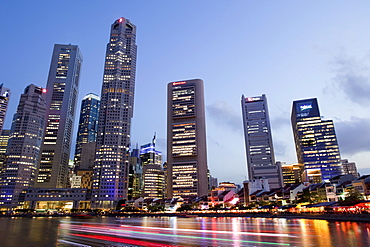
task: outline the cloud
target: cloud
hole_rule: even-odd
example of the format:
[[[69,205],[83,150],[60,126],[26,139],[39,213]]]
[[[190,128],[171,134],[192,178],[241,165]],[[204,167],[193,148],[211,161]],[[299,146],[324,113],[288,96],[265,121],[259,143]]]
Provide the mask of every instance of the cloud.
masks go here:
[[[335,59],[333,63],[333,70],[334,76],[331,83],[324,89],[324,93],[333,93],[335,94],[337,90],[341,91],[349,100],[355,103],[359,104],[370,103],[370,74],[369,63],[368,58],[360,60],[343,55]]]
[[[242,126],[242,117],[240,112],[236,112],[234,108],[233,108],[224,101],[218,101],[213,104],[206,107],[207,111],[207,115],[209,115],[210,119],[217,125],[222,126],[220,127],[225,127],[230,130],[237,132],[238,134],[242,134],[243,129]]]
[[[269,119],[271,119],[271,123],[270,124],[273,131],[276,130],[280,130],[284,129],[291,128],[291,121],[289,113],[285,113],[280,116],[276,116],[272,118]]]
[[[288,151],[287,146],[284,142],[276,140],[273,141],[274,147],[274,152],[276,158],[276,156],[280,156],[282,157],[286,156]]]
[[[370,119],[352,117],[349,121],[336,122],[335,124],[336,132],[340,149],[342,156],[347,155],[352,155],[366,151],[370,151]]]

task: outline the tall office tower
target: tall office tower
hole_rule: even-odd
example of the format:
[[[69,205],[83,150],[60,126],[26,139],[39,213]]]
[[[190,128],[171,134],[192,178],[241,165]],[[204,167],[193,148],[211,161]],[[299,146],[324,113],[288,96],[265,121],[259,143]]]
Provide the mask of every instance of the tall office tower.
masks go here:
[[[8,143],[8,142],[10,135],[10,130],[3,129],[0,135],[0,185],[3,177],[2,176],[2,175],[4,171],[4,167],[6,158],[6,151]]]
[[[46,109],[45,94],[45,90],[32,84],[27,86],[23,94],[21,95],[18,107],[13,119],[10,136],[6,153],[7,158],[5,164],[5,169],[1,186],[0,204],[4,206],[13,208],[19,205],[20,198],[20,194],[34,183],[35,179],[37,164],[39,157],[42,140],[44,133]]]
[[[75,170],[78,170],[80,168],[81,160],[81,154],[85,146],[84,144],[90,143],[94,143],[94,149],[95,149],[95,145],[97,133],[98,125],[98,121],[100,102],[100,97],[93,93],[89,93],[84,97],[82,101],[81,108],[77,138],[74,159]],[[94,160],[95,150],[91,150],[89,145],[87,145],[89,151],[86,155],[90,154],[91,158],[87,158],[93,160]]]
[[[199,79],[173,82],[168,84],[167,107],[167,197],[181,197],[185,199],[193,197],[199,197],[208,194],[208,179],[207,174],[208,170],[207,163],[206,138],[205,116],[204,93],[204,88],[203,81]]]
[[[316,97],[315,98],[299,100],[293,102],[291,119],[298,163],[303,164],[303,174],[302,176],[303,182],[315,182],[328,181],[335,176],[343,174],[343,169],[340,160],[340,154],[333,122],[332,120],[324,120],[321,118]]]
[[[54,47],[47,84],[46,102],[47,110],[46,119],[47,119],[44,139],[41,148],[41,157],[38,170],[36,187],[43,188],[66,188],[68,184],[68,169],[71,146],[71,140],[74,123],[81,65],[82,61],[82,56],[77,45],[64,45],[56,44]]]
[[[127,199],[128,170],[131,122],[133,115],[135,82],[136,60],[137,48],[135,43],[136,33],[136,27],[128,20],[124,18],[120,18],[111,25],[110,41],[107,45],[105,63],[104,75],[101,96],[96,152],[96,158],[94,166],[93,195],[93,205],[96,207],[111,208],[120,200]]]
[[[356,178],[360,177],[359,172],[358,174],[356,163],[354,162],[349,162],[348,159],[343,159],[342,158],[341,163],[343,167],[343,174],[351,174]]]
[[[0,84],[0,135],[3,128],[4,123],[7,110],[9,100],[10,96],[10,90],[7,88],[3,87],[3,84]]]
[[[247,163],[249,181],[258,178],[267,178],[270,188],[278,188],[282,187],[282,177],[281,168],[275,161],[270,123],[266,96],[263,94],[262,96],[252,97],[245,97],[242,94],[241,103],[243,120]]]
[[[143,171],[143,187],[142,194],[144,198],[164,198],[165,186],[165,179],[164,172],[162,166],[162,153],[155,149],[155,138],[154,136],[152,143],[147,144],[141,146],[140,153],[140,158]]]

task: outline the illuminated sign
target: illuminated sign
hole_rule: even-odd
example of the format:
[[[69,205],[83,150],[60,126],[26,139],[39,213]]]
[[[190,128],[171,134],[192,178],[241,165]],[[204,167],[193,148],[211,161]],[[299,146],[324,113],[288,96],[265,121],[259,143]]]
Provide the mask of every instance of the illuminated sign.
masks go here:
[[[179,85],[186,84],[186,81],[181,81],[179,82],[173,82],[172,85],[174,86]]]
[[[308,109],[312,109],[312,105],[301,105],[300,108],[301,111],[308,110]]]
[[[252,101],[257,101],[262,99],[259,97],[249,97],[248,96],[247,101],[251,102]]]
[[[5,97],[9,97],[9,92],[7,91],[5,91],[2,96]]]

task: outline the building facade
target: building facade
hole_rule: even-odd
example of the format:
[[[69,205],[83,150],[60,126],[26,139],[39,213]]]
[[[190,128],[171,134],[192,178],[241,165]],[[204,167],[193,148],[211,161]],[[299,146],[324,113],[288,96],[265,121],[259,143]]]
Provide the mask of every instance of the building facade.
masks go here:
[[[326,182],[335,176],[343,174],[343,169],[340,160],[340,154],[335,131],[333,121],[331,120],[323,120],[320,115],[318,104],[316,98],[312,98],[310,99],[306,99],[294,101],[292,111],[291,120],[295,144],[298,163],[303,164],[303,174],[302,176],[303,182],[311,182],[318,183],[322,181]]]
[[[1,187],[0,204],[5,207],[14,208],[20,205],[20,196],[25,190],[34,185],[36,174],[37,165],[39,158],[41,145],[44,132],[46,108],[46,100],[45,90],[32,84],[27,86],[24,92],[21,96],[17,110],[13,118],[10,137],[8,142],[5,165]]]
[[[76,143],[74,159],[75,170],[79,170],[81,163],[81,154],[84,147],[84,144],[89,143],[96,143],[96,139],[98,127],[98,121],[100,102],[100,97],[92,93],[88,93],[83,99],[81,105],[81,109]],[[93,160],[95,157],[95,150],[91,151],[90,148],[88,153],[92,157],[85,157],[88,159]],[[91,169],[93,165],[91,162]]]
[[[3,87],[3,84],[0,84],[0,135],[3,128],[4,123],[7,110],[10,97],[10,89]]]
[[[82,56],[77,45],[66,45],[56,44],[54,47],[49,73],[46,89],[47,120],[45,134],[41,149],[41,157],[38,171],[36,187],[43,188],[66,188],[68,183],[68,165],[71,147],[71,142],[75,116],[81,66],[82,62]]]
[[[277,188],[282,187],[282,179],[281,168],[275,161],[272,137],[269,116],[266,96],[263,94],[262,96],[250,97],[245,97],[242,94],[241,102],[243,121],[246,151],[248,174],[249,180],[260,178],[267,178],[271,188]]]
[[[8,141],[10,136],[10,131],[12,130],[3,129],[0,135],[0,184],[3,178],[2,175],[4,171],[5,166],[4,168],[6,157],[6,150],[8,145]]]
[[[143,187],[142,194],[143,198],[160,198],[160,199],[164,198],[165,186],[165,179],[164,172],[162,166],[162,153],[155,149],[155,136],[153,142],[145,145],[142,145],[140,151],[140,159],[143,172],[142,177],[143,175]]]
[[[131,121],[133,115],[136,63],[136,59],[137,49],[135,41],[136,37],[136,27],[128,20],[124,18],[119,18],[111,25],[110,40],[107,46],[106,52],[104,74],[102,87],[98,126],[98,131],[96,151],[96,157],[94,165],[93,194],[93,203],[94,207],[105,208],[112,208],[120,200],[127,199],[130,137]]]
[[[283,178],[283,184],[285,185],[301,183],[302,182],[302,178],[301,177],[303,169],[303,165],[298,163],[288,164],[284,163],[281,163],[282,172]]]
[[[137,147],[131,151],[129,161],[129,169],[128,190],[128,200],[138,198],[142,196],[142,186],[143,188],[142,181],[142,166],[140,160],[140,149]]]
[[[198,78],[193,80],[179,81],[173,82],[168,84],[167,107],[167,163],[166,167],[167,179],[167,197],[180,197],[184,198],[196,197],[200,197],[208,194],[207,159],[205,117],[204,94],[204,88],[203,81]]]
[[[348,159],[343,159],[342,158],[341,163],[343,167],[343,174],[351,174],[356,178],[360,177],[360,175],[357,170],[357,167],[355,162],[349,162]]]

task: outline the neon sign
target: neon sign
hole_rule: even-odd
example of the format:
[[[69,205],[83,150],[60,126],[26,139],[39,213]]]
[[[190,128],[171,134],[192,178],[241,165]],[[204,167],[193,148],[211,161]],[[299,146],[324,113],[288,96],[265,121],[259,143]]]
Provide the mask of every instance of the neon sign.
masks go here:
[[[186,84],[186,81],[181,81],[179,82],[173,82],[172,85],[174,86],[179,85]]]
[[[247,101],[251,102],[249,101],[257,101],[262,99],[259,97],[248,97],[247,100]]]

